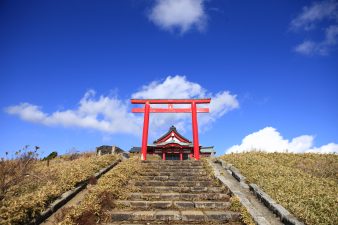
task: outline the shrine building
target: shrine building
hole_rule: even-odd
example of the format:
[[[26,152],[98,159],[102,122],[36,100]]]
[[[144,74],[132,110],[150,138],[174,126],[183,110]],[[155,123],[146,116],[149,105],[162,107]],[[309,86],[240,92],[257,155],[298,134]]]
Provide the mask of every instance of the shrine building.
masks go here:
[[[147,154],[155,155],[159,155],[164,160],[187,160],[193,157],[194,150],[194,146],[192,142],[180,134],[177,130],[175,126],[171,126],[167,133],[162,136],[153,142],[153,144],[147,145]],[[200,156],[203,157],[209,157],[214,155],[215,153],[213,146],[209,147],[205,147],[199,146]],[[140,153],[142,147],[134,147],[130,149],[130,153]]]

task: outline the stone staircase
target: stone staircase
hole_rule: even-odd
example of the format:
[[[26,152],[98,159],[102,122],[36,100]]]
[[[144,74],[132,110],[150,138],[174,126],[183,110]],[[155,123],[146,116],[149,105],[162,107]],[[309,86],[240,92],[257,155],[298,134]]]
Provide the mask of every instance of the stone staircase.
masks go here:
[[[136,191],[128,195],[127,199],[123,200],[117,200],[115,203],[117,207],[109,213],[110,224],[209,224],[242,224],[240,221],[240,213],[229,211],[230,203],[230,197],[226,188],[218,184],[215,180],[208,177],[205,169],[200,161],[143,161],[141,175],[138,180],[130,181]]]

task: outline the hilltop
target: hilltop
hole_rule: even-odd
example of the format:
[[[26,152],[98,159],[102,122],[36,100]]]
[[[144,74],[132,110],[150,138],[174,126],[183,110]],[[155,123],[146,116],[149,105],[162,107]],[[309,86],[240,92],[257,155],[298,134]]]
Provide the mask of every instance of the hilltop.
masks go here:
[[[338,187],[338,155],[332,154],[302,154],[280,153],[246,152],[248,153],[229,154],[221,156],[220,158],[234,165],[247,179],[247,183],[254,183],[258,185],[275,200],[307,224],[335,224],[338,220],[338,203],[337,199]]]

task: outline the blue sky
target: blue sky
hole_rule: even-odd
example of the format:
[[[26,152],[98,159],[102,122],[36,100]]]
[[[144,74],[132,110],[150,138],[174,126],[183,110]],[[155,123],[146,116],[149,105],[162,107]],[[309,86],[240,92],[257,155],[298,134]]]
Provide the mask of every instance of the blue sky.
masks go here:
[[[71,149],[88,150],[103,144],[114,144],[126,149],[141,144],[142,115],[132,115],[129,101],[130,97],[213,97],[212,113],[200,116],[200,144],[205,145],[214,145],[218,153],[242,151],[255,147],[268,151],[281,151],[287,149],[296,152],[316,151],[321,152],[338,152],[338,107],[338,59],[337,51],[338,27],[338,1],[284,1],[180,0],[60,1],[1,1],[0,6],[0,113],[0,154],[16,151],[26,145],[40,146],[44,154],[55,150],[63,154]],[[150,142],[167,130],[171,124],[178,126],[184,135],[191,139],[191,124],[188,115],[158,115],[152,115]]]

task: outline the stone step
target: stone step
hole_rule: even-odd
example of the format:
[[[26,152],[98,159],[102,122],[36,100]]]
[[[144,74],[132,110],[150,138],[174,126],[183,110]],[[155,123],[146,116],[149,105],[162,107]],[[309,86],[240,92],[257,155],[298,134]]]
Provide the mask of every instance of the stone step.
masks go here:
[[[114,202],[117,206],[117,209],[121,207],[125,209],[127,207],[133,209],[141,210],[156,209],[228,209],[230,206],[230,202],[216,201],[152,201],[132,200],[134,201],[126,200],[118,200]]]
[[[229,222],[214,222],[216,221],[211,222],[207,222],[189,221],[173,221],[175,222],[170,222],[171,225],[190,225],[194,224],[203,225],[243,225],[243,223],[241,222],[233,222],[235,221]],[[119,221],[121,222],[105,223],[101,224],[104,225],[153,225],[164,224],[168,225],[168,222],[166,221]]]
[[[191,176],[195,177],[202,176],[207,176],[207,173],[205,171],[201,172],[180,172],[182,171],[175,172],[169,172],[147,171],[140,171],[140,175],[151,176]]]
[[[210,181],[213,180],[206,176],[200,176],[196,177],[190,176],[140,176],[139,178],[140,180],[149,181],[153,180],[160,181]]]
[[[200,200],[198,201],[208,200],[230,201],[230,193],[179,193],[175,192],[157,193],[152,193],[154,192],[148,193],[143,193],[135,192],[129,194],[128,199],[133,200],[168,200],[173,201],[177,200],[186,201],[195,201]]]
[[[146,169],[146,168],[141,171],[146,172],[155,172],[153,171],[158,172],[207,172],[203,169],[179,169],[175,168],[169,169]]]
[[[171,225],[190,225],[194,224],[203,225],[243,225],[243,223],[241,222],[222,222],[216,223],[215,221],[211,222],[207,222],[189,221],[176,221],[174,222],[170,222]],[[164,224],[168,224],[168,222],[166,221],[121,221],[117,223],[104,223],[101,225],[153,225]]]
[[[142,162],[142,163],[147,164],[164,165],[202,165],[202,162],[200,161],[193,161],[181,160],[183,161],[177,160],[173,161],[167,160],[158,160],[154,161],[147,160],[143,161]]]
[[[193,193],[197,192],[198,193],[202,192],[215,193],[220,193],[225,191],[226,190],[222,187],[186,187],[168,186],[140,186],[136,187],[141,191],[139,192],[152,192],[156,193],[167,192],[173,192],[188,193],[193,192]]]
[[[148,166],[143,166],[143,168],[152,169],[206,169],[202,166],[197,166],[181,165],[175,165],[171,166],[163,165],[146,165]]]
[[[157,168],[149,167],[143,167],[143,170],[152,171],[164,171],[181,170],[185,170],[183,171],[190,170],[201,170],[205,171],[205,168],[201,167],[155,167]]]
[[[209,222],[213,221],[218,222],[232,222],[232,221],[236,222],[240,221],[240,213],[228,211],[194,210],[184,210],[180,211],[176,210],[168,210],[146,211],[116,211],[109,212],[111,220],[115,222],[118,221],[164,221],[168,222],[173,221],[185,221],[190,222],[194,221],[203,222]]]
[[[132,183],[136,186],[168,186],[187,187],[206,187],[217,186],[216,184],[211,181],[148,181],[143,180],[139,181],[134,181],[130,183]]]

